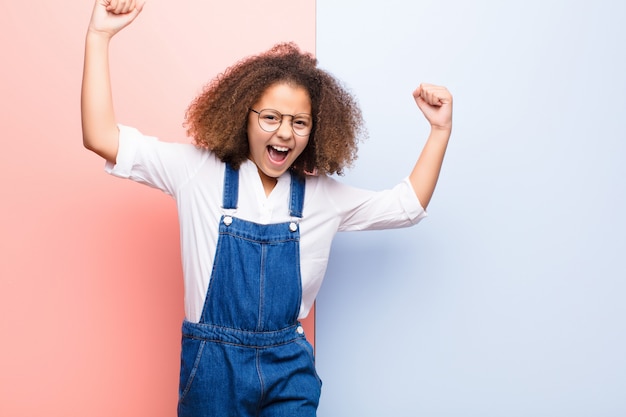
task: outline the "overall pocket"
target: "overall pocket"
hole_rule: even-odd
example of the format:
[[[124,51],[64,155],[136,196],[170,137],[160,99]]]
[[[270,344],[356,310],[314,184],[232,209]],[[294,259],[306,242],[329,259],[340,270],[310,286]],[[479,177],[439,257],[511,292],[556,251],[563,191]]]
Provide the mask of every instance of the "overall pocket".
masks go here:
[[[201,360],[206,341],[183,336],[181,351],[181,360],[179,386],[179,402],[183,400],[191,388],[193,381]]]
[[[315,361],[314,350],[312,346],[304,336],[302,338],[295,340],[295,343],[301,347],[305,351],[309,361],[310,361],[310,368],[318,383],[321,389],[322,385],[322,381],[318,374],[316,370]]]

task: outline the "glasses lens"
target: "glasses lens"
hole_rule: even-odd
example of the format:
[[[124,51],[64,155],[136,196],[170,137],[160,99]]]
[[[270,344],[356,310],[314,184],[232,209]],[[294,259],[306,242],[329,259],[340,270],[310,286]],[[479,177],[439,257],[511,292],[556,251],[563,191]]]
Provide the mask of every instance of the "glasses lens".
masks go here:
[[[310,115],[302,113],[304,114],[298,114],[293,117],[292,126],[294,133],[300,136],[305,136],[310,134],[312,126],[312,120]]]
[[[258,114],[260,127],[265,131],[272,132],[278,129],[281,123],[282,119],[282,115],[276,111],[269,109],[265,109]]]

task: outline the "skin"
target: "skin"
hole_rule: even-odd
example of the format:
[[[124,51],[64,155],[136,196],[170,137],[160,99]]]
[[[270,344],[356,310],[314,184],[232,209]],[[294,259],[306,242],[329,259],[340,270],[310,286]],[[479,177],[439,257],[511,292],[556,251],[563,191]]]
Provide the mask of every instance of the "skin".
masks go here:
[[[308,144],[309,136],[301,136],[295,135],[291,126],[291,117],[284,115],[282,123],[276,132],[267,132],[261,129],[258,122],[258,117],[256,113],[250,112],[248,118],[247,131],[250,150],[250,158],[256,165],[263,184],[266,195],[270,194],[280,176],[292,165]],[[307,91],[301,87],[294,87],[288,84],[280,83],[269,87],[264,93],[261,98],[252,108],[256,110],[267,109],[274,109],[285,115],[293,115],[301,113],[311,114],[311,104]],[[283,160],[278,161],[272,158],[268,147],[275,146],[281,149],[288,149],[287,157]]]
[[[431,125],[431,131],[420,155],[409,177],[412,186],[423,208],[427,207],[433,194],[439,175],[452,129],[452,94],[444,87],[423,83],[412,93],[417,105]]]
[[[96,0],[85,40],[85,56],[81,100],[83,146],[115,164],[118,150],[119,136],[112,99],[108,55],[110,40],[121,30],[133,22],[142,10],[145,2],[138,0]],[[431,126],[430,134],[409,177],[410,182],[422,206],[426,208],[431,200],[439,175],[452,129],[452,95],[445,87],[428,84],[421,84],[413,93],[416,104]],[[304,149],[309,138],[299,138],[292,133],[288,115],[278,131],[270,133],[262,131],[256,121],[256,114],[250,113],[247,126],[250,143],[250,158],[257,165],[266,194],[270,193],[276,183],[276,178],[282,174]],[[284,114],[310,113],[310,99],[300,88],[282,84],[278,84],[269,88],[254,109],[273,108]],[[290,148],[287,162],[283,164],[272,163],[268,158],[267,145],[279,145]]]
[[[138,16],[144,6],[143,2],[115,0],[96,0],[85,40],[85,51],[81,98],[81,110],[83,137],[83,143],[85,147],[111,162],[116,163],[119,139],[119,133],[114,112],[109,69],[109,44],[112,37],[129,24]]]

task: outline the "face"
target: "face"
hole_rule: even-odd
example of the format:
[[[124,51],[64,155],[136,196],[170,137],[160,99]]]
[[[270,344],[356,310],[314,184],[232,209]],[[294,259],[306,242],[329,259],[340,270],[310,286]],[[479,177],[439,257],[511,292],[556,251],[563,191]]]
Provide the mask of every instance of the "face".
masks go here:
[[[281,83],[270,86],[258,101],[251,108],[257,111],[265,109],[272,109],[284,115],[282,121],[277,130],[270,132],[263,130],[259,124],[259,115],[253,111],[249,111],[247,129],[250,152],[249,158],[256,164],[263,182],[266,187],[275,185],[277,177],[285,173],[307,146],[310,134],[305,136],[296,135],[292,128],[292,115],[304,114],[311,115],[311,103],[308,93],[303,87]]]

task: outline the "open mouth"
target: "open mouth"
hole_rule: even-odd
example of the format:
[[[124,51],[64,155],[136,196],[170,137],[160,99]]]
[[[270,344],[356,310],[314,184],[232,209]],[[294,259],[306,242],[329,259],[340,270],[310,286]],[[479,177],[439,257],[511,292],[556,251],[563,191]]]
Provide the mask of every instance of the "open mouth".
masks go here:
[[[270,145],[267,147],[269,156],[272,161],[276,163],[280,163],[284,161],[287,157],[289,153],[290,149],[286,147],[274,146],[275,145]]]

